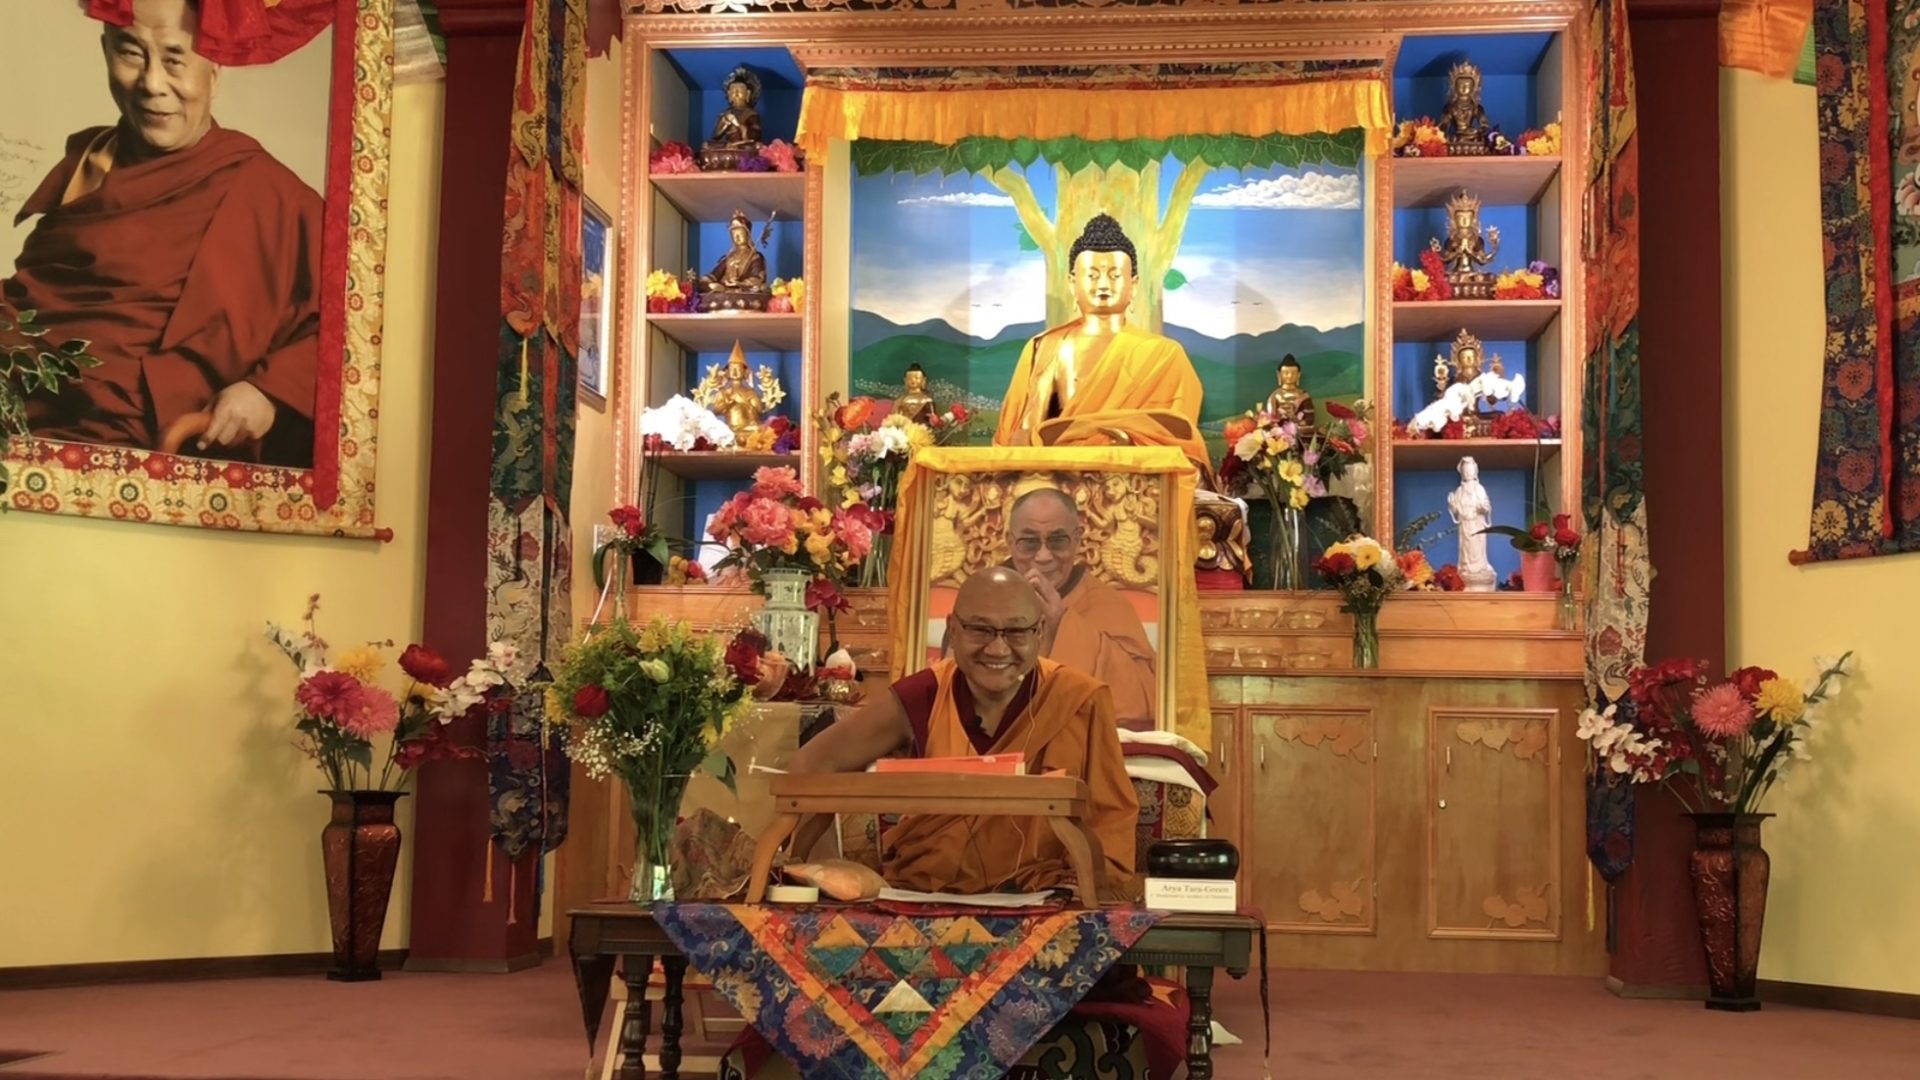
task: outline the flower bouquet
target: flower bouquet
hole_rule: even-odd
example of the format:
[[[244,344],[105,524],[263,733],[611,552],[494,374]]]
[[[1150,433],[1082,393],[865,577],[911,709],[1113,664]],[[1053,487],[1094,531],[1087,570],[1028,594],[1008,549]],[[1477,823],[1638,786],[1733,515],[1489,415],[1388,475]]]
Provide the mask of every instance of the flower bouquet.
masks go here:
[[[734,654],[723,637],[696,634],[688,623],[656,618],[640,629],[622,620],[598,629],[568,648],[549,687],[546,714],[549,724],[573,728],[566,752],[594,779],[617,777],[627,788],[637,837],[630,899],[641,903],[673,899],[668,855],[686,785],[696,770],[704,769],[733,789],[734,763],[715,749],[724,733],[752,709],[749,689],[760,677],[758,652]]]
[[[680,452],[708,451],[733,448],[734,434],[719,417],[684,395],[675,395],[661,405],[644,410],[641,417],[640,430],[645,451],[657,453],[669,450]]]
[[[812,672],[816,653],[817,613],[827,614],[831,642],[837,644],[836,614],[849,608],[841,590],[849,573],[869,555],[874,543],[876,520],[865,505],[831,510],[819,499],[805,494],[793,468],[782,466],[757,469],[752,487],[738,493],[716,513],[709,526],[709,536],[729,548],[715,568],[741,567],[758,591],[766,593],[769,602],[757,618],[776,650],[791,658],[799,671]]]
[[[768,313],[793,313],[804,309],[806,287],[804,279],[797,277],[790,279],[775,279],[770,286],[770,297],[767,308]]]
[[[1560,299],[1561,293],[1558,268],[1537,260],[1530,263],[1525,269],[1502,272],[1496,278],[1494,297],[1499,300],[1523,300]]]
[[[692,148],[685,143],[677,141],[669,141],[649,155],[649,172],[659,174],[672,174],[696,172],[698,167]]]
[[[928,446],[949,444],[963,438],[971,423],[971,415],[964,405],[957,403],[925,424],[894,413],[875,424],[876,402],[862,395],[841,406],[836,395],[829,395],[825,407],[815,417],[821,437],[820,457],[828,472],[828,484],[842,510],[859,515],[875,539],[858,569],[857,582],[862,587],[883,586],[890,550],[892,521],[897,502],[899,483],[913,454]]]
[[[654,270],[648,276],[645,289],[647,312],[656,314],[693,312],[698,310],[697,294],[691,281],[684,281],[666,270]]]
[[[1367,536],[1356,534],[1327,548],[1312,567],[1343,595],[1342,611],[1353,615],[1355,621],[1353,667],[1370,670],[1379,667],[1378,613],[1387,596],[1403,587],[1402,572],[1392,553],[1377,541]]]
[[[1580,554],[1581,535],[1572,528],[1570,514],[1555,514],[1550,522],[1536,521],[1526,531],[1510,526],[1488,526],[1481,533],[1507,536],[1513,548],[1522,553],[1521,577],[1526,591],[1546,591],[1555,587],[1553,569],[1557,567],[1560,598],[1559,626],[1564,630],[1573,630],[1576,624],[1576,608],[1574,590],[1574,574]]]
[[[1275,523],[1270,547],[1274,589],[1294,590],[1306,587],[1299,560],[1304,527],[1303,512],[1313,498],[1328,495],[1328,485],[1366,458],[1364,444],[1369,435],[1367,404],[1363,400],[1350,407],[1334,401],[1326,404],[1329,422],[1304,433],[1294,420],[1263,411],[1252,411],[1227,423],[1224,434],[1228,449],[1221,465],[1221,480],[1235,493],[1248,493],[1256,486],[1266,495]]]

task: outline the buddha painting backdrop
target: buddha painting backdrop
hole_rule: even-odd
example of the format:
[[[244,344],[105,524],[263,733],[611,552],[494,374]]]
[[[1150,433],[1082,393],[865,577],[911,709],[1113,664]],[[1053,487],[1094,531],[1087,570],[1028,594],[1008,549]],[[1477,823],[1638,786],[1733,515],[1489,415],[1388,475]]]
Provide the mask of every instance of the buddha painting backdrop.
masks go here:
[[[385,233],[386,134],[391,106],[392,0],[271,4],[260,22],[233,19],[234,6],[173,0],[20,0],[0,6],[0,35],[14,50],[0,81],[10,106],[0,132],[0,344],[15,359],[43,350],[91,358],[76,382],[54,390],[33,384],[0,415],[27,429],[8,457],[6,504],[13,509],[230,529],[371,536]]]
[[[1337,135],[1207,136],[1107,141],[970,138],[953,145],[866,140],[853,143],[852,271],[849,375],[853,394],[898,395],[907,364],[920,363],[941,406],[957,400],[984,415],[973,433],[986,442],[1023,345],[1042,330],[1078,316],[1067,280],[1067,253],[1090,217],[1104,212],[1118,219],[1139,253],[1139,280],[1129,320],[1181,343],[1206,388],[1201,423],[1217,456],[1224,420],[1262,402],[1275,385],[1275,365],[1289,352],[1302,361],[1307,389],[1320,401],[1350,401],[1363,393],[1363,328],[1367,288],[1360,132]]]

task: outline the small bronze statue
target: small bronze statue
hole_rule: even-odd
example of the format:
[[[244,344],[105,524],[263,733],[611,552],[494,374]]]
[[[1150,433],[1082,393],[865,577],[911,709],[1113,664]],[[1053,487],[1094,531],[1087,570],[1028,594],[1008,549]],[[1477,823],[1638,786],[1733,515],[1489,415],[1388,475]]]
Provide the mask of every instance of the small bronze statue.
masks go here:
[[[1483,371],[1483,346],[1481,341],[1463,328],[1457,335],[1450,348],[1450,356],[1436,356],[1433,371],[1436,392],[1444,396],[1452,385],[1472,387]],[[1461,418],[1466,438],[1488,437],[1495,415],[1484,407],[1484,389],[1474,388],[1477,397],[1472,404],[1472,411],[1464,413]],[[1504,364],[1498,355],[1493,355],[1488,370],[1497,377],[1505,378]]]
[[[1481,102],[1482,72],[1470,61],[1463,61],[1452,68],[1449,83],[1449,96],[1437,123],[1448,144],[1448,155],[1453,156],[1484,155],[1488,153],[1491,127]]]
[[[1277,367],[1278,387],[1269,396],[1264,410],[1283,421],[1292,420],[1302,435],[1311,433],[1317,428],[1315,406],[1312,396],[1301,385],[1302,367],[1292,354],[1287,354]]]
[[[763,311],[770,298],[766,260],[753,244],[750,221],[743,211],[735,211],[730,220],[729,231],[732,247],[715,265],[711,273],[698,279],[703,297],[702,308],[711,311],[730,310]],[[771,217],[761,231],[760,244],[767,243],[772,223]]]
[[[741,64],[725,79],[724,88],[729,106],[717,119],[711,138],[703,144],[697,161],[701,169],[707,171],[721,171],[737,169],[741,159],[759,152],[762,129],[757,107],[762,91],[760,80],[747,66]]]
[[[924,371],[918,363],[912,363],[904,375],[905,390],[894,402],[893,413],[913,422],[924,424],[937,412],[937,405],[927,390],[927,379]]]
[[[1499,232],[1497,227],[1487,227],[1484,238],[1479,221],[1480,199],[1462,190],[1447,201],[1448,232],[1444,242],[1437,237],[1430,240],[1430,249],[1439,253],[1445,266],[1447,279],[1457,299],[1492,299],[1496,275],[1477,269],[1492,262],[1499,248]]]
[[[1238,574],[1244,579],[1251,575],[1251,561],[1247,548],[1248,530],[1238,504],[1226,499],[1198,500],[1195,505],[1197,537],[1195,568],[1199,570],[1224,570]]]
[[[760,427],[762,417],[785,400],[786,394],[770,367],[762,365],[757,376],[758,385],[747,364],[742,346],[736,342],[724,369],[718,364],[712,365],[693,393],[694,400],[717,415],[734,434],[736,447],[740,447]]]

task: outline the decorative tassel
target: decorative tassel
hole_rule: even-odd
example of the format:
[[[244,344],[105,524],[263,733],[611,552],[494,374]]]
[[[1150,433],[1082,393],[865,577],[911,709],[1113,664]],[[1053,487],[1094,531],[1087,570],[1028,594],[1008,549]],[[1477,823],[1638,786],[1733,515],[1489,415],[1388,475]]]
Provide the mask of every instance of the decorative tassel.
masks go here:
[[[511,926],[517,924],[517,863],[512,863],[510,867],[509,894],[509,908],[507,925]]]
[[[1586,910],[1585,927],[1587,932],[1591,933],[1595,928],[1595,907],[1594,896],[1593,867],[1590,859],[1585,862],[1586,892]]]
[[[486,859],[484,875],[483,903],[493,903],[493,875],[494,865],[492,840],[485,841],[486,849]]]
[[[530,338],[523,338],[520,351],[520,383],[518,408],[526,408],[529,402],[528,384],[529,380],[529,348]]]

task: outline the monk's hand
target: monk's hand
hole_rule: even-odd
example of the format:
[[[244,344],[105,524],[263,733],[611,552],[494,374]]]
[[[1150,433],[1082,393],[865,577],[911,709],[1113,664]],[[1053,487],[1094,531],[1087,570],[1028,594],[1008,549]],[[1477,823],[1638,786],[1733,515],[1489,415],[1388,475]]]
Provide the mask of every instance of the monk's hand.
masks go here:
[[[1046,627],[1046,640],[1050,643],[1060,623],[1064,610],[1064,601],[1057,589],[1038,569],[1030,568],[1023,574],[1025,578],[1035,590],[1041,601]]]
[[[227,387],[218,394],[214,402],[210,424],[198,443],[200,449],[216,446],[230,446],[259,439],[265,436],[275,420],[275,405],[265,394],[250,383],[242,381]]]

